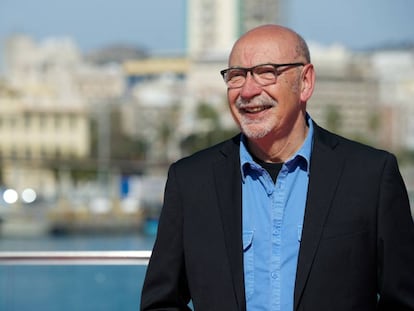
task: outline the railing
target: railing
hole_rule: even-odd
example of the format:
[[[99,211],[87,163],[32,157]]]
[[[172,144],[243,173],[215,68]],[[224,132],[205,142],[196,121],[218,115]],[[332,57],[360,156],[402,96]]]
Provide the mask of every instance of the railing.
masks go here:
[[[0,265],[147,265],[152,251],[17,251],[4,251],[0,253]]]

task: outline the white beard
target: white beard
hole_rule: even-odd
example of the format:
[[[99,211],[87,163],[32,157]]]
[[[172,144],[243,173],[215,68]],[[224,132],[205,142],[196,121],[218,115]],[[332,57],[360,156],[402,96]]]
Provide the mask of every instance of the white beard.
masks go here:
[[[277,102],[271,98],[261,95],[258,97],[256,97],[249,101],[244,100],[239,97],[236,102],[236,106],[240,112],[240,117],[239,121],[240,125],[240,129],[248,138],[255,139],[259,139],[264,137],[271,132],[275,125],[275,120],[269,119],[268,115],[263,116],[262,118],[256,119],[247,118],[246,114],[241,111],[243,108],[250,107],[258,107],[262,106],[271,107],[275,107],[277,104]]]
[[[272,128],[268,122],[263,123],[258,120],[253,121],[242,116],[240,120],[240,128],[243,133],[249,138],[254,139],[259,139],[264,137],[271,132]]]

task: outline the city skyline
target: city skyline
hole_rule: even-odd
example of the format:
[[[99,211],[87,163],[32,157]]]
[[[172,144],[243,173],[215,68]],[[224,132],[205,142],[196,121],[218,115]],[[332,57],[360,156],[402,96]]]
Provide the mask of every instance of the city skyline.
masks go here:
[[[226,66],[225,56],[205,58],[189,57],[176,58],[172,57],[142,59],[131,57],[120,66],[105,66],[90,63],[80,56],[76,48],[61,37],[59,39],[46,42],[34,37],[35,43],[20,37],[13,38],[8,46],[10,72],[2,79],[0,149],[3,160],[11,160],[2,164],[3,183],[19,188],[39,186],[45,194],[53,197],[65,175],[59,176],[54,173],[56,167],[70,163],[74,171],[84,170],[101,184],[105,183],[103,171],[110,168],[117,172],[142,172],[141,161],[165,164],[211,143],[216,134],[227,135],[235,126],[225,104],[226,88],[218,72]],[[412,107],[414,67],[412,50],[362,53],[335,47],[325,49],[312,44],[314,61],[318,79],[317,86],[308,107],[310,115],[319,124],[341,135],[400,153],[413,150],[414,142],[412,119],[414,111]],[[200,0],[194,7],[190,16],[200,16],[187,27],[209,30],[198,32],[188,39],[212,38],[199,48],[201,53],[215,46],[220,53],[228,48],[226,43],[237,38],[237,29],[231,28],[238,16],[228,21],[227,17],[236,10],[237,0],[226,2],[215,0],[217,7],[205,8],[205,0]],[[269,7],[252,7],[241,14],[247,22],[250,15]],[[39,174],[32,173],[30,165],[38,167],[39,163],[50,163],[51,167],[40,166]],[[216,34],[233,29],[229,36],[215,44],[213,39],[224,38]],[[206,103],[209,109],[206,115],[201,109]],[[80,194],[84,188],[77,182]],[[212,26],[215,32],[210,38]],[[253,0],[248,4],[259,4]],[[266,22],[277,17],[271,16]],[[76,36],[72,36],[77,45]]]
[[[137,2],[133,0],[107,1],[103,3],[98,0],[59,2],[51,0],[39,0],[34,2],[26,0],[3,0],[0,4],[0,59],[3,59],[3,50],[6,38],[15,33],[27,34],[35,40],[42,40],[49,37],[71,37],[83,52],[88,52],[114,44],[128,44],[145,49],[151,53],[166,54],[170,53],[183,54],[186,48],[186,0]],[[387,44],[414,43],[414,22],[410,16],[414,8],[414,1],[406,0],[369,0],[365,1],[351,0],[346,2],[339,0],[316,0],[311,2],[302,0],[284,0],[283,5],[283,16],[281,22],[302,34],[307,41],[320,43],[324,45],[341,44],[351,49],[363,49]],[[0,72],[3,67],[0,61]]]

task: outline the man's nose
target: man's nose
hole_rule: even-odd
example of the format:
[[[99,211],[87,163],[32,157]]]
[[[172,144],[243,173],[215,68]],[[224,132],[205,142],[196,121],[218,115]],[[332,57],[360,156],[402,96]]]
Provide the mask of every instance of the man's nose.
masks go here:
[[[256,96],[262,92],[262,88],[261,87],[254,78],[253,74],[249,71],[246,75],[245,81],[240,91],[240,96],[247,99],[252,98]]]

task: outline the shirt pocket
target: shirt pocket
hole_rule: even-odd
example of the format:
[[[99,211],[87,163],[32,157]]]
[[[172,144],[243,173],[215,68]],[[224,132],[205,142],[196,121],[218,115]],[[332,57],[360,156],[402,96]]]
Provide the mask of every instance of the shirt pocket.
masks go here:
[[[243,243],[244,265],[244,274],[245,290],[246,300],[248,300],[252,295],[254,291],[254,252],[253,241],[254,231],[243,231]]]

